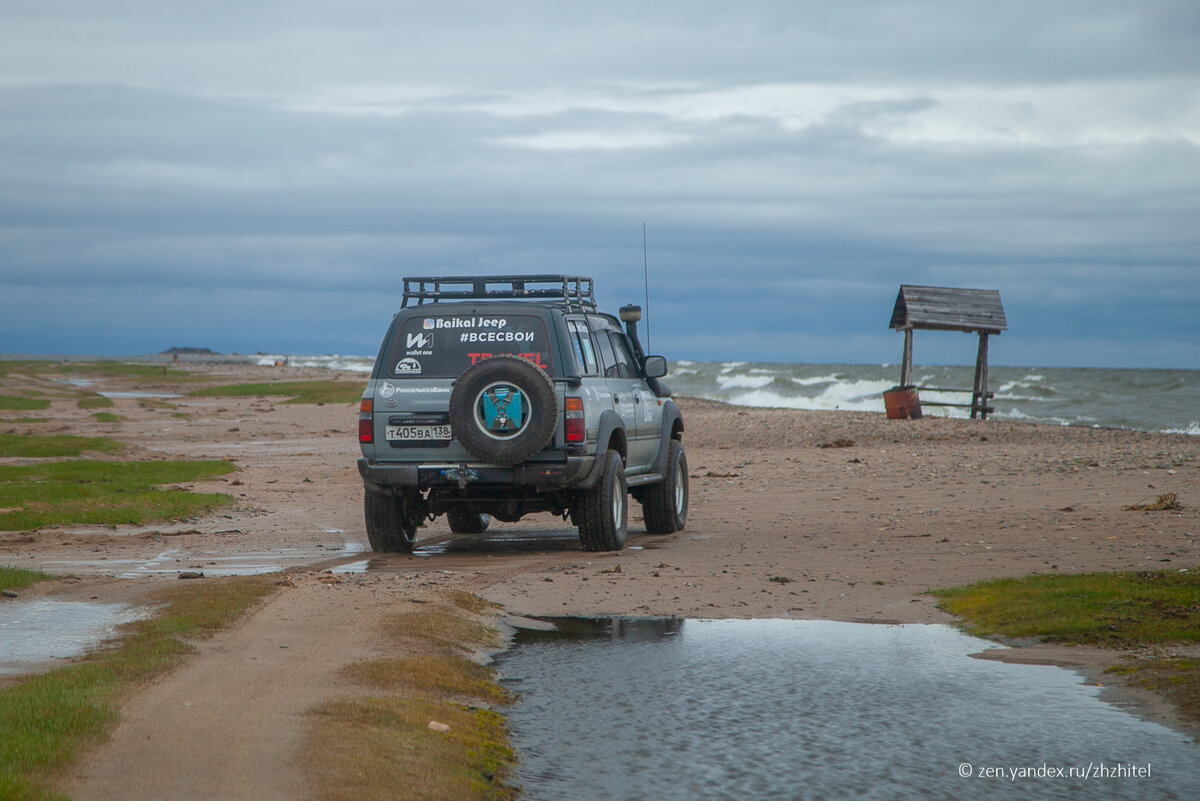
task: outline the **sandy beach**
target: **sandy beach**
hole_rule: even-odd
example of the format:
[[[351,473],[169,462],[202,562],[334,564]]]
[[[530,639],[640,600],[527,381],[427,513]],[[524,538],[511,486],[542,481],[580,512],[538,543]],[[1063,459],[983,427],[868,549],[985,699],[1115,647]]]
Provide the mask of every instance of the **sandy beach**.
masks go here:
[[[448,587],[472,591],[518,615],[670,615],[690,617],[794,618],[881,622],[949,622],[925,591],[986,579],[1035,573],[1200,568],[1200,437],[950,419],[886,420],[883,414],[750,409],[682,398],[692,505],[686,530],[671,536],[645,536],[638,505],[631,506],[631,538],[624,552],[583,553],[570,523],[545,515],[494,527],[482,538],[455,537],[440,519],[421,530],[415,554],[370,554],[363,527],[354,404],[295,405],[273,398],[172,398],[147,404],[136,398],[116,398],[117,423],[97,423],[69,399],[55,400],[38,425],[15,422],[18,413],[5,412],[4,431],[110,436],[129,445],[122,459],[228,458],[239,471],[195,488],[229,493],[237,502],[211,517],[134,529],[52,528],[30,533],[0,533],[0,562],[72,577],[29,591],[94,598],[135,597],[144,586],[176,580],[180,571],[211,572],[260,559],[293,569],[293,584],[228,639],[256,642],[256,627],[282,625],[322,654],[308,663],[295,651],[276,648],[256,668],[280,671],[271,679],[306,687],[280,715],[302,714],[304,705],[336,688],[335,663],[372,650],[368,627],[399,604]],[[126,761],[142,758],[147,726],[170,727],[152,695],[172,698],[172,676],[132,706],[113,743],[79,773],[72,797],[116,797]],[[294,368],[204,364],[205,384],[359,376]],[[258,744],[246,772],[275,764],[285,776],[298,739]],[[194,670],[231,658],[222,636],[204,648]],[[1175,493],[1183,508],[1171,511],[1129,511],[1166,493]],[[110,389],[172,395],[178,385],[114,382]],[[259,798],[286,797],[264,768]],[[238,689],[220,686],[216,669],[209,692],[236,696]],[[1055,654],[1026,653],[1033,660],[1065,661],[1060,648]],[[164,759],[165,738],[156,741],[155,760]],[[1075,648],[1079,665],[1099,663]],[[192,676],[188,697],[205,693]],[[221,706],[237,721],[236,704]]]
[[[441,519],[421,529],[416,556],[349,553],[367,547],[362,518],[354,405],[286,405],[281,398],[172,398],[148,405],[135,398],[116,398],[117,423],[97,423],[67,400],[52,404],[49,422],[35,426],[7,423],[7,430],[112,437],[130,445],[124,459],[230,459],[239,472],[198,488],[229,493],[237,503],[209,518],[132,530],[88,528],[0,534],[0,557],[12,564],[44,565],[53,572],[92,573],[85,565],[59,571],[57,564],[150,560],[169,544],[182,570],[222,567],[212,556],[293,550],[371,560],[369,571],[454,574],[518,614],[636,614],[925,622],[945,619],[923,591],[977,580],[1038,572],[1195,567],[1200,557],[1200,441],[1197,437],[952,419],[888,420],[881,414],[740,408],[681,398],[692,496],[687,530],[668,537],[645,537],[637,504],[632,504],[629,548],[619,553],[596,554],[579,551],[571,524],[545,514],[514,524],[497,523],[483,538],[454,538]],[[210,384],[331,377],[328,371],[229,364],[204,366]],[[1171,492],[1183,506],[1175,511],[1139,512],[1125,509]],[[180,387],[142,382],[137,393],[173,395]],[[594,573],[619,563],[621,572]]]

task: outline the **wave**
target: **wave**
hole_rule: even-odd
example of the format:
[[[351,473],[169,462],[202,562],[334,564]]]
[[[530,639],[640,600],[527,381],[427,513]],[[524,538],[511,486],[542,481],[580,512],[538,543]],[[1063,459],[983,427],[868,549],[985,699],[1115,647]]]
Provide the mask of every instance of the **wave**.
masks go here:
[[[1118,428],[1200,436],[1200,421],[1195,418],[1195,398],[1200,396],[1200,370],[1134,370],[1099,368],[1039,368],[998,366],[990,370],[995,395],[991,402],[996,411],[988,418],[1054,425]],[[673,362],[667,381],[678,395],[754,407],[825,411],[832,410],[884,412],[882,393],[896,385],[899,375],[894,365],[797,364],[738,361],[714,362],[683,360]],[[363,356],[260,354],[247,358],[261,365],[284,364],[357,373],[369,373],[374,359]],[[923,366],[917,369],[918,385],[942,387],[971,387],[974,376],[973,366]],[[925,402],[967,403],[970,393],[925,390],[918,393]],[[969,408],[925,406],[925,416],[969,418]]]
[[[260,354],[255,355],[255,364],[262,366],[273,366],[279,364],[298,367],[318,368],[343,371],[369,373],[373,366],[373,359],[366,357],[333,355],[315,356],[301,356],[281,354]]]

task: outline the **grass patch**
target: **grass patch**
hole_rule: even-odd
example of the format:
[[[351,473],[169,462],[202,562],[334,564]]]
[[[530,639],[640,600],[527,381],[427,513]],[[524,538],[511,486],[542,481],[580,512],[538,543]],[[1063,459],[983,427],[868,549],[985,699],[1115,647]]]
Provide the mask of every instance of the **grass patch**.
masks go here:
[[[63,773],[85,748],[103,742],[117,723],[117,705],[129,692],[177,665],[182,658],[195,649],[186,639],[206,637],[235,621],[276,588],[275,577],[258,576],[204,581],[158,593],[151,600],[161,606],[152,618],[123,626],[123,635],[115,647],[103,650],[71,666],[20,680],[0,690],[0,799],[19,801],[62,798],[48,790],[51,780]]]
[[[334,404],[357,403],[361,398],[365,383],[356,381],[341,381],[326,380],[322,381],[273,382],[217,386],[194,391],[189,394],[196,397],[270,397],[283,396],[288,397],[287,403]]]
[[[103,412],[96,412],[91,415],[97,422],[106,423],[114,423],[122,420],[121,416],[113,413]]]
[[[56,364],[55,362],[31,360],[6,360],[0,359],[0,378],[5,378],[14,373],[37,372],[43,372],[52,369]]]
[[[114,406],[114,402],[109,398],[102,395],[90,395],[80,399],[77,404],[80,409],[85,409],[110,408]]]
[[[43,398],[35,398],[18,396],[0,395],[0,410],[34,411],[43,410],[49,407],[50,401]]]
[[[39,582],[51,579],[52,577],[40,571],[33,571],[19,568],[0,565],[0,590],[19,590]]]
[[[1183,716],[1200,726],[1200,659],[1184,657],[1161,656],[1144,661],[1128,671],[1133,677],[1134,682],[1144,688],[1160,694],[1177,706]]]
[[[1069,575],[1037,575],[1019,579],[1004,579],[933,592],[943,610],[965,619],[965,628],[979,636],[1010,637],[1037,637],[1056,642],[1086,644],[1117,648],[1177,642],[1200,642],[1200,573],[1144,571]]]
[[[1032,637],[1068,644],[1085,644],[1117,649],[1137,649],[1158,654],[1109,670],[1128,675],[1130,681],[1164,696],[1192,726],[1200,727],[1200,659],[1163,655],[1163,646],[1200,643],[1200,573],[1144,571],[1071,575],[1036,575],[1021,579],[1006,579],[933,592],[943,609],[963,619],[965,629],[980,636],[1017,638]]]
[[[330,701],[312,712],[317,720],[308,746],[320,790],[317,796],[326,801],[392,799],[399,787],[413,801],[515,800],[517,791],[505,783],[516,756],[508,746],[504,718],[492,708],[511,702],[511,696],[495,682],[494,670],[473,661],[468,654],[471,649],[498,643],[498,633],[471,616],[491,609],[486,602],[464,593],[453,593],[442,602],[394,616],[384,629],[402,652],[398,657],[368,660],[347,666],[342,672],[370,693]]]
[[[102,360],[90,362],[41,363],[56,373],[72,375],[80,374],[90,376],[113,378],[128,378],[150,380],[157,382],[184,383],[200,380],[200,377],[185,371],[171,368],[164,365],[132,363]]]
[[[0,434],[0,456],[23,458],[48,458],[75,457],[87,452],[113,453],[119,451],[122,447],[121,443],[107,438],[96,438],[67,435],[57,436],[44,436],[9,434]]]
[[[224,461],[138,462],[70,461],[26,466],[0,466],[0,530],[18,531],[63,524],[97,524],[102,525],[139,524],[152,520],[177,520],[208,512],[233,501],[227,494],[195,493],[180,488],[158,489],[160,485],[209,479],[234,471],[234,465]]]

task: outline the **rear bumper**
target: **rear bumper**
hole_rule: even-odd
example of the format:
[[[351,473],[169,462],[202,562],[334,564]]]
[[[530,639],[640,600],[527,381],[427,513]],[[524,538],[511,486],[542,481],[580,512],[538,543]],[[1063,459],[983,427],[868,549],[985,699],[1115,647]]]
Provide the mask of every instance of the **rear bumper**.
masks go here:
[[[367,489],[385,494],[396,488],[430,488],[456,486],[462,489],[473,486],[496,488],[503,487],[529,486],[559,488],[569,487],[587,478],[593,465],[593,457],[569,457],[565,462],[528,463],[509,467],[473,464],[381,464],[366,458],[358,459],[358,469]]]

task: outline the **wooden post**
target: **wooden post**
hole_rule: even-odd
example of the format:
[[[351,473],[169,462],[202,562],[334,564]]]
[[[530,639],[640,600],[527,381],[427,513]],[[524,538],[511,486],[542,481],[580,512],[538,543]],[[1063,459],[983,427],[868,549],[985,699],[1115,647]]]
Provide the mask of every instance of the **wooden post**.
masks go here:
[[[906,328],[904,332],[904,348],[902,360],[902,369],[900,382],[900,386],[909,386],[911,382],[913,351],[913,328]]]
[[[988,394],[988,333],[980,330],[978,352],[971,408],[971,419],[975,419],[977,411],[983,420],[987,420]]]

